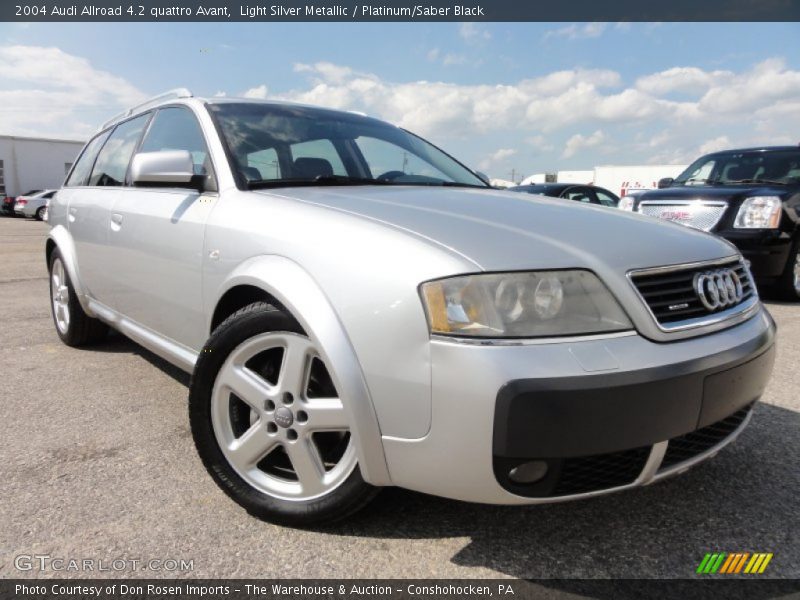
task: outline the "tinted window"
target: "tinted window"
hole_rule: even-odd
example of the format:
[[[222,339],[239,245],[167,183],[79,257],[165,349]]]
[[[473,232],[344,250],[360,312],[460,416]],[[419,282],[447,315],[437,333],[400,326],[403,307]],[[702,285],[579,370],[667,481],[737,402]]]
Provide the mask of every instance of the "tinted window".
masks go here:
[[[800,149],[736,152],[712,155],[700,158],[676,178],[672,185],[704,185],[773,182],[788,184],[800,182]]]
[[[561,196],[561,197],[576,201],[585,202],[592,202],[592,194],[591,190],[582,187],[580,188],[575,188],[571,188],[565,191]]]
[[[619,200],[605,190],[595,189],[594,191],[599,203],[605,206],[617,206]]]
[[[244,173],[248,180],[276,179],[281,177],[281,169],[276,150],[273,148],[267,148],[246,155],[246,165],[243,166]]]
[[[65,186],[78,186],[85,185],[87,181],[93,165],[99,151],[108,136],[109,132],[107,131],[102,133],[90,141],[85,147],[67,180]]]
[[[150,115],[146,114],[118,125],[110,136],[100,152],[89,180],[89,185],[104,186],[119,186],[124,185],[126,174],[131,157],[145,125]]]
[[[191,154],[194,165],[194,171],[196,175],[204,175],[209,174],[211,170],[206,143],[199,125],[195,117],[189,110],[180,108],[166,108],[158,111],[143,141],[140,152],[152,152],[166,150],[186,150]]]
[[[293,162],[303,158],[324,160],[331,166],[332,174],[339,175],[348,175],[341,158],[331,140],[327,139],[319,139],[291,145],[290,149]]]
[[[355,178],[383,177],[385,183],[404,185],[437,185],[458,184],[486,188],[486,184],[466,168],[427,142],[403,130],[383,122],[353,114],[305,107],[250,103],[223,103],[208,105],[217,121],[223,138],[233,157],[233,167],[246,181],[273,186],[290,185],[294,183],[313,184],[318,181],[330,184],[330,175],[346,175]]]

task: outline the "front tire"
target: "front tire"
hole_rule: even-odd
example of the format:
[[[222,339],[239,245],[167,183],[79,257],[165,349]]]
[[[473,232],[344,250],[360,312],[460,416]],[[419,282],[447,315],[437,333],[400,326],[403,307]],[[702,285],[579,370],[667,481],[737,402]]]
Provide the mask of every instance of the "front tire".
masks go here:
[[[317,349],[296,321],[267,303],[259,302],[247,306],[226,319],[212,334],[197,362],[190,386],[189,411],[192,432],[197,450],[206,468],[222,490],[255,517],[280,524],[303,526],[335,521],[347,517],[367,504],[379,490],[364,481],[359,470],[345,409]]]
[[[51,255],[49,268],[50,280],[51,311],[58,336],[66,345],[76,347],[99,341],[105,338],[109,328],[100,321],[89,316],[83,311],[65,266],[63,258],[59,250],[55,249]]]

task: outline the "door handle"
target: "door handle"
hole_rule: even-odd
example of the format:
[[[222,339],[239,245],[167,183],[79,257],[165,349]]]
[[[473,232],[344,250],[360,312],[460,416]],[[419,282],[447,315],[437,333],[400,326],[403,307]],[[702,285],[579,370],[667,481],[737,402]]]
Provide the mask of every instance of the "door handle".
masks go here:
[[[114,231],[119,231],[121,228],[123,220],[123,216],[118,213],[111,213],[111,229]]]

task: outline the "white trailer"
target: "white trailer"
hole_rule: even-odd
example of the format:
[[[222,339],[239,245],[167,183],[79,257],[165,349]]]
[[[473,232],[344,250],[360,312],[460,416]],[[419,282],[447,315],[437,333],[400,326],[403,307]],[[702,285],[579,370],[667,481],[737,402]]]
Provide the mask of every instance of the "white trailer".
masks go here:
[[[594,183],[595,175],[595,170],[566,170],[564,171],[558,171],[556,175],[556,182],[561,183],[590,184]]]
[[[674,178],[685,169],[687,165],[645,165],[635,166],[599,166],[594,168],[594,185],[605,188],[622,197],[629,191],[640,189],[657,189],[659,179],[670,177]]]
[[[0,135],[0,197],[21,195],[30,190],[59,188],[63,183],[66,174],[76,159],[85,142],[81,141]]]

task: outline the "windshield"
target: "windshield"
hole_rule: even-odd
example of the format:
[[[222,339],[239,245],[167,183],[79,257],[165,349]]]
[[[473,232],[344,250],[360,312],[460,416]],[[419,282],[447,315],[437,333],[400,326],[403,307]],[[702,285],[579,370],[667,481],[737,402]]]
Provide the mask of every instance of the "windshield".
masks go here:
[[[358,115],[314,108],[252,103],[219,103],[209,105],[232,156],[233,167],[250,188],[295,185],[355,185],[359,184],[404,185],[456,185],[489,187],[468,169],[443,152],[417,136],[383,122]]]
[[[675,179],[672,185],[690,186],[695,185],[719,185],[743,183],[768,183],[787,184],[800,182],[800,148],[776,151],[736,152],[704,156],[693,163]]]

